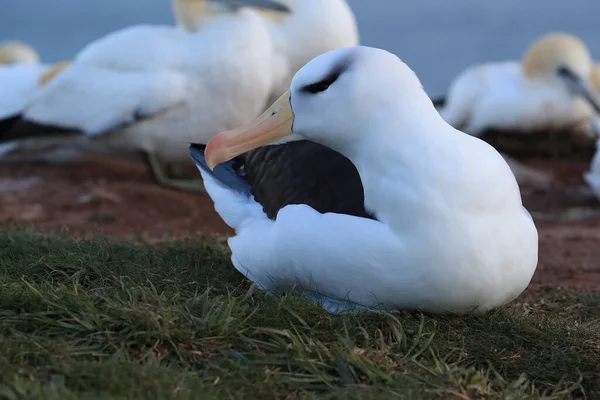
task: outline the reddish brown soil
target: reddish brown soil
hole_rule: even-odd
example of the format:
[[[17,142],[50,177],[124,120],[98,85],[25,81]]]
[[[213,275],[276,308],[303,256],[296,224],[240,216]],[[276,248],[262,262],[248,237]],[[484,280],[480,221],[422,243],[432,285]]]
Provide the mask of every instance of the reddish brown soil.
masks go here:
[[[527,165],[551,172],[556,180],[550,188],[541,189],[522,188],[523,200],[525,205],[534,215],[538,229],[540,242],[538,268],[529,289],[536,289],[544,287],[568,287],[595,290],[600,290],[600,204],[587,188],[582,177],[590,162],[578,161],[538,159],[527,161]],[[564,215],[568,210],[572,211],[570,221],[553,217]]]
[[[214,211],[212,202],[206,195],[173,191],[156,186],[151,180],[144,165],[140,163],[98,159],[73,166],[56,166],[25,164],[0,165],[0,221],[28,223],[43,231],[63,231],[76,236],[102,234],[127,239],[140,236],[152,241],[203,233],[227,235],[231,233]],[[581,176],[588,164],[580,161],[558,161],[537,159],[528,161],[527,165],[553,172],[558,180],[549,188],[522,188],[524,203],[536,217],[540,238],[539,266],[530,289],[561,286],[600,290],[600,203],[585,191]],[[576,211],[570,214],[580,218],[576,221],[561,221],[559,217],[568,210],[584,208],[599,213],[582,217],[584,212]]]
[[[29,223],[43,231],[65,231],[77,236],[86,236],[100,233],[126,239],[140,236],[149,240],[159,240],[192,235],[198,233],[225,234],[230,232],[229,228],[224,224],[214,210],[212,202],[207,195],[165,189],[153,183],[144,164],[126,161],[94,159],[78,165],[60,166],[25,164],[0,165],[0,221]]]

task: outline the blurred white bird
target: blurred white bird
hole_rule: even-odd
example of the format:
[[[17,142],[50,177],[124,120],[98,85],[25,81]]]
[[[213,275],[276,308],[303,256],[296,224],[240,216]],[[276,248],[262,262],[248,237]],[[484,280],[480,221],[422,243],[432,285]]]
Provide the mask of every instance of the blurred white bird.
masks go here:
[[[600,64],[596,63],[592,68],[590,76],[590,81],[593,88],[596,92],[596,94],[600,96]],[[600,137],[600,116],[596,116],[592,121],[584,126],[583,130],[585,133],[589,133],[597,137]]]
[[[600,200],[600,138],[597,142],[597,147],[596,152],[592,160],[589,171],[584,174],[584,178],[586,182],[592,190],[593,194]]]
[[[472,135],[479,136],[489,129],[525,133],[534,131],[571,128],[594,118],[600,110],[600,104],[594,91],[590,88],[588,80],[593,64],[590,54],[584,43],[573,35],[561,33],[554,33],[546,35],[534,42],[521,61],[511,61],[485,64],[469,68],[457,77],[450,87],[444,106],[440,112],[444,119],[452,125]]]
[[[262,12],[271,22],[270,26],[275,48],[276,57],[283,66],[282,73],[274,83],[273,92],[268,103],[273,103],[288,89],[292,79],[298,70],[314,58],[322,54],[335,49],[345,47],[351,47],[359,45],[359,33],[355,17],[350,7],[345,0],[280,0],[292,10],[290,14],[267,12]]]
[[[259,11],[268,23],[275,49],[275,54],[273,70],[274,86],[270,104],[286,91],[295,73],[308,62],[318,55],[338,48],[355,46],[359,44],[359,35],[355,17],[350,7],[345,0],[277,0],[291,10],[288,14],[271,10],[263,10]],[[177,7],[175,13],[180,15],[179,20],[184,22],[183,27],[191,31],[203,28],[206,19],[185,17],[185,13],[178,12]],[[184,4],[187,0],[181,0]]]
[[[592,160],[589,171],[584,174],[584,179],[591,189],[594,195],[600,200],[600,139],[597,140],[596,152]],[[595,64],[590,75],[590,80],[595,90],[600,94],[600,64]],[[600,136],[600,117],[593,120],[590,130],[597,136]]]
[[[40,85],[48,81],[64,67],[64,63],[53,65],[41,64],[39,56],[35,49],[24,43],[16,41],[0,42],[0,132],[7,131],[18,118]]]
[[[596,92],[588,85],[593,62],[585,44],[575,36],[563,33],[552,33],[543,36],[533,43],[521,60],[490,63],[471,67],[458,76],[452,83],[440,113],[447,122],[471,135],[480,136],[490,129],[511,134],[530,134],[536,132],[567,131],[578,135],[582,130],[587,131],[600,110],[600,105]],[[547,186],[552,180],[550,175],[526,166],[503,154],[520,183],[535,186]]]
[[[54,147],[62,157],[65,146],[86,152],[128,155],[143,154],[156,181],[165,186],[189,190],[200,189],[196,183],[171,179],[166,174],[164,164],[188,161],[187,145],[191,138],[205,137],[206,142],[219,132],[246,123],[263,110],[272,87],[273,47],[267,27],[262,18],[246,6],[267,8],[285,12],[285,6],[270,0],[175,0],[174,6],[179,25],[186,26],[186,19],[203,21],[201,30],[192,33],[172,27],[143,25],[130,27],[110,34],[88,45],[74,58],[73,62],[41,88],[24,112],[20,123],[8,132],[4,132],[0,140],[20,139],[20,145],[15,149],[15,142],[6,144],[4,158],[18,158],[36,148],[51,152]],[[23,138],[46,136],[42,141]],[[38,153],[36,159],[51,158]]]

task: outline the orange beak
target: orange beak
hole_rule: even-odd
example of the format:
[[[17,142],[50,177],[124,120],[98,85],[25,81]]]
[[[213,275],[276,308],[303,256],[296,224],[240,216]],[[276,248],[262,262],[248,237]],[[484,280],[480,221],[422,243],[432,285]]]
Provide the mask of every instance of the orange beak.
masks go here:
[[[288,91],[277,100],[273,105],[254,121],[244,126],[221,133],[216,136],[208,142],[205,151],[205,159],[208,166],[212,169],[219,164],[228,161],[241,154],[267,144],[271,143],[292,133],[292,128],[294,116],[290,101],[290,92]]]

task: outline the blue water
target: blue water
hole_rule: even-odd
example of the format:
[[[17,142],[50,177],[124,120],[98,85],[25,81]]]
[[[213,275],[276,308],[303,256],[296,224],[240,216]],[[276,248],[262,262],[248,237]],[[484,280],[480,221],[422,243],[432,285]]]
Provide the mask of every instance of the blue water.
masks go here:
[[[549,31],[564,31],[574,33],[585,41],[594,55],[600,60],[600,1],[595,0],[349,0],[357,17],[363,44],[384,48],[397,54],[415,70],[430,95],[435,96],[443,94],[452,78],[468,65],[484,61],[519,58],[533,39]],[[85,44],[111,31],[136,23],[173,23],[169,0],[0,0],[0,39],[19,39],[31,44],[41,52],[44,61],[52,62],[70,58]]]

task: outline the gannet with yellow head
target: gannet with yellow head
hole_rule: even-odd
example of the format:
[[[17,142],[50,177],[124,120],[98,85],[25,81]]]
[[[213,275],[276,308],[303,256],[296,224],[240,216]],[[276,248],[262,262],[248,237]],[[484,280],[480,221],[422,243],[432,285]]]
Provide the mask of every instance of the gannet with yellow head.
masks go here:
[[[442,313],[484,312],[510,302],[527,287],[537,265],[538,237],[534,223],[522,204],[519,188],[509,167],[497,151],[485,142],[457,130],[441,118],[412,70],[397,57],[383,50],[365,47],[354,47],[331,51],[311,61],[296,74],[287,93],[254,122],[217,135],[206,146],[192,145],[191,150],[217,211],[237,235],[228,241],[234,266],[265,291],[300,289],[332,311],[355,309],[414,309]],[[344,156],[354,165],[365,192],[347,193],[363,204],[363,214],[343,211],[333,205],[324,213],[293,199],[268,216],[252,181],[248,179],[244,166],[246,152],[265,145],[289,146],[299,140],[307,140],[328,147]],[[279,157],[264,161],[274,178],[292,168],[300,173],[311,165],[290,165]],[[328,186],[317,188],[306,185],[305,190],[331,192]]]
[[[592,60],[589,51],[583,42],[573,35],[562,33],[554,33],[543,36],[533,43],[520,62],[514,61],[484,64],[470,68],[457,77],[451,85],[441,114],[448,123],[470,134],[479,136],[489,129],[510,131],[516,133],[527,133],[536,131],[568,129],[591,119],[600,111],[600,104],[596,94],[589,85],[589,78],[592,67]]]
[[[315,57],[326,52],[337,48],[355,46],[359,44],[359,34],[355,17],[350,7],[345,0],[278,0],[289,12],[282,12],[276,9],[264,9],[258,10],[268,24],[275,49],[274,67],[274,86],[270,104],[286,91],[295,73],[304,65]],[[196,2],[192,0],[175,0],[174,5],[174,11],[183,28],[192,31],[202,28],[208,14],[212,12],[210,4]]]
[[[228,13],[237,8],[244,7],[254,7],[259,15],[267,15],[271,18],[276,19],[283,15],[290,12],[290,8],[284,4],[287,0],[272,1],[254,0],[223,0],[217,1],[205,0],[201,1],[197,0],[172,0],[172,8],[176,23],[180,27],[190,32],[196,32],[205,28],[206,24],[212,16],[224,13]]]
[[[40,85],[51,79],[54,74],[64,67],[63,63],[52,65],[41,64],[39,55],[35,49],[25,43],[17,41],[7,41],[0,44],[0,133],[9,129],[21,113]]]
[[[110,34],[88,45],[63,69],[44,85],[23,113],[23,122],[0,137],[4,141],[51,134],[59,146],[72,146],[87,152],[144,156],[158,182],[167,186],[188,189],[197,188],[195,184],[170,180],[164,173],[163,164],[188,161],[187,143],[201,135],[207,141],[219,132],[247,122],[263,111],[272,87],[271,73],[273,52],[269,32],[262,18],[251,7],[285,10],[279,3],[269,0],[175,0],[179,25],[188,25],[187,12],[191,19],[199,17],[198,10],[210,10],[211,15],[201,14],[205,19],[202,30],[191,32],[168,26],[133,26]],[[32,147],[31,140],[22,143]]]
[[[280,69],[281,73],[277,78],[270,101],[271,104],[288,89],[292,79],[297,71],[312,59],[326,52],[339,48],[357,46],[359,42],[359,33],[355,17],[350,7],[345,0],[279,0],[290,9],[290,13],[275,13],[271,11],[262,11],[269,22],[271,33],[275,46],[275,52],[279,59],[280,65],[285,66]]]

